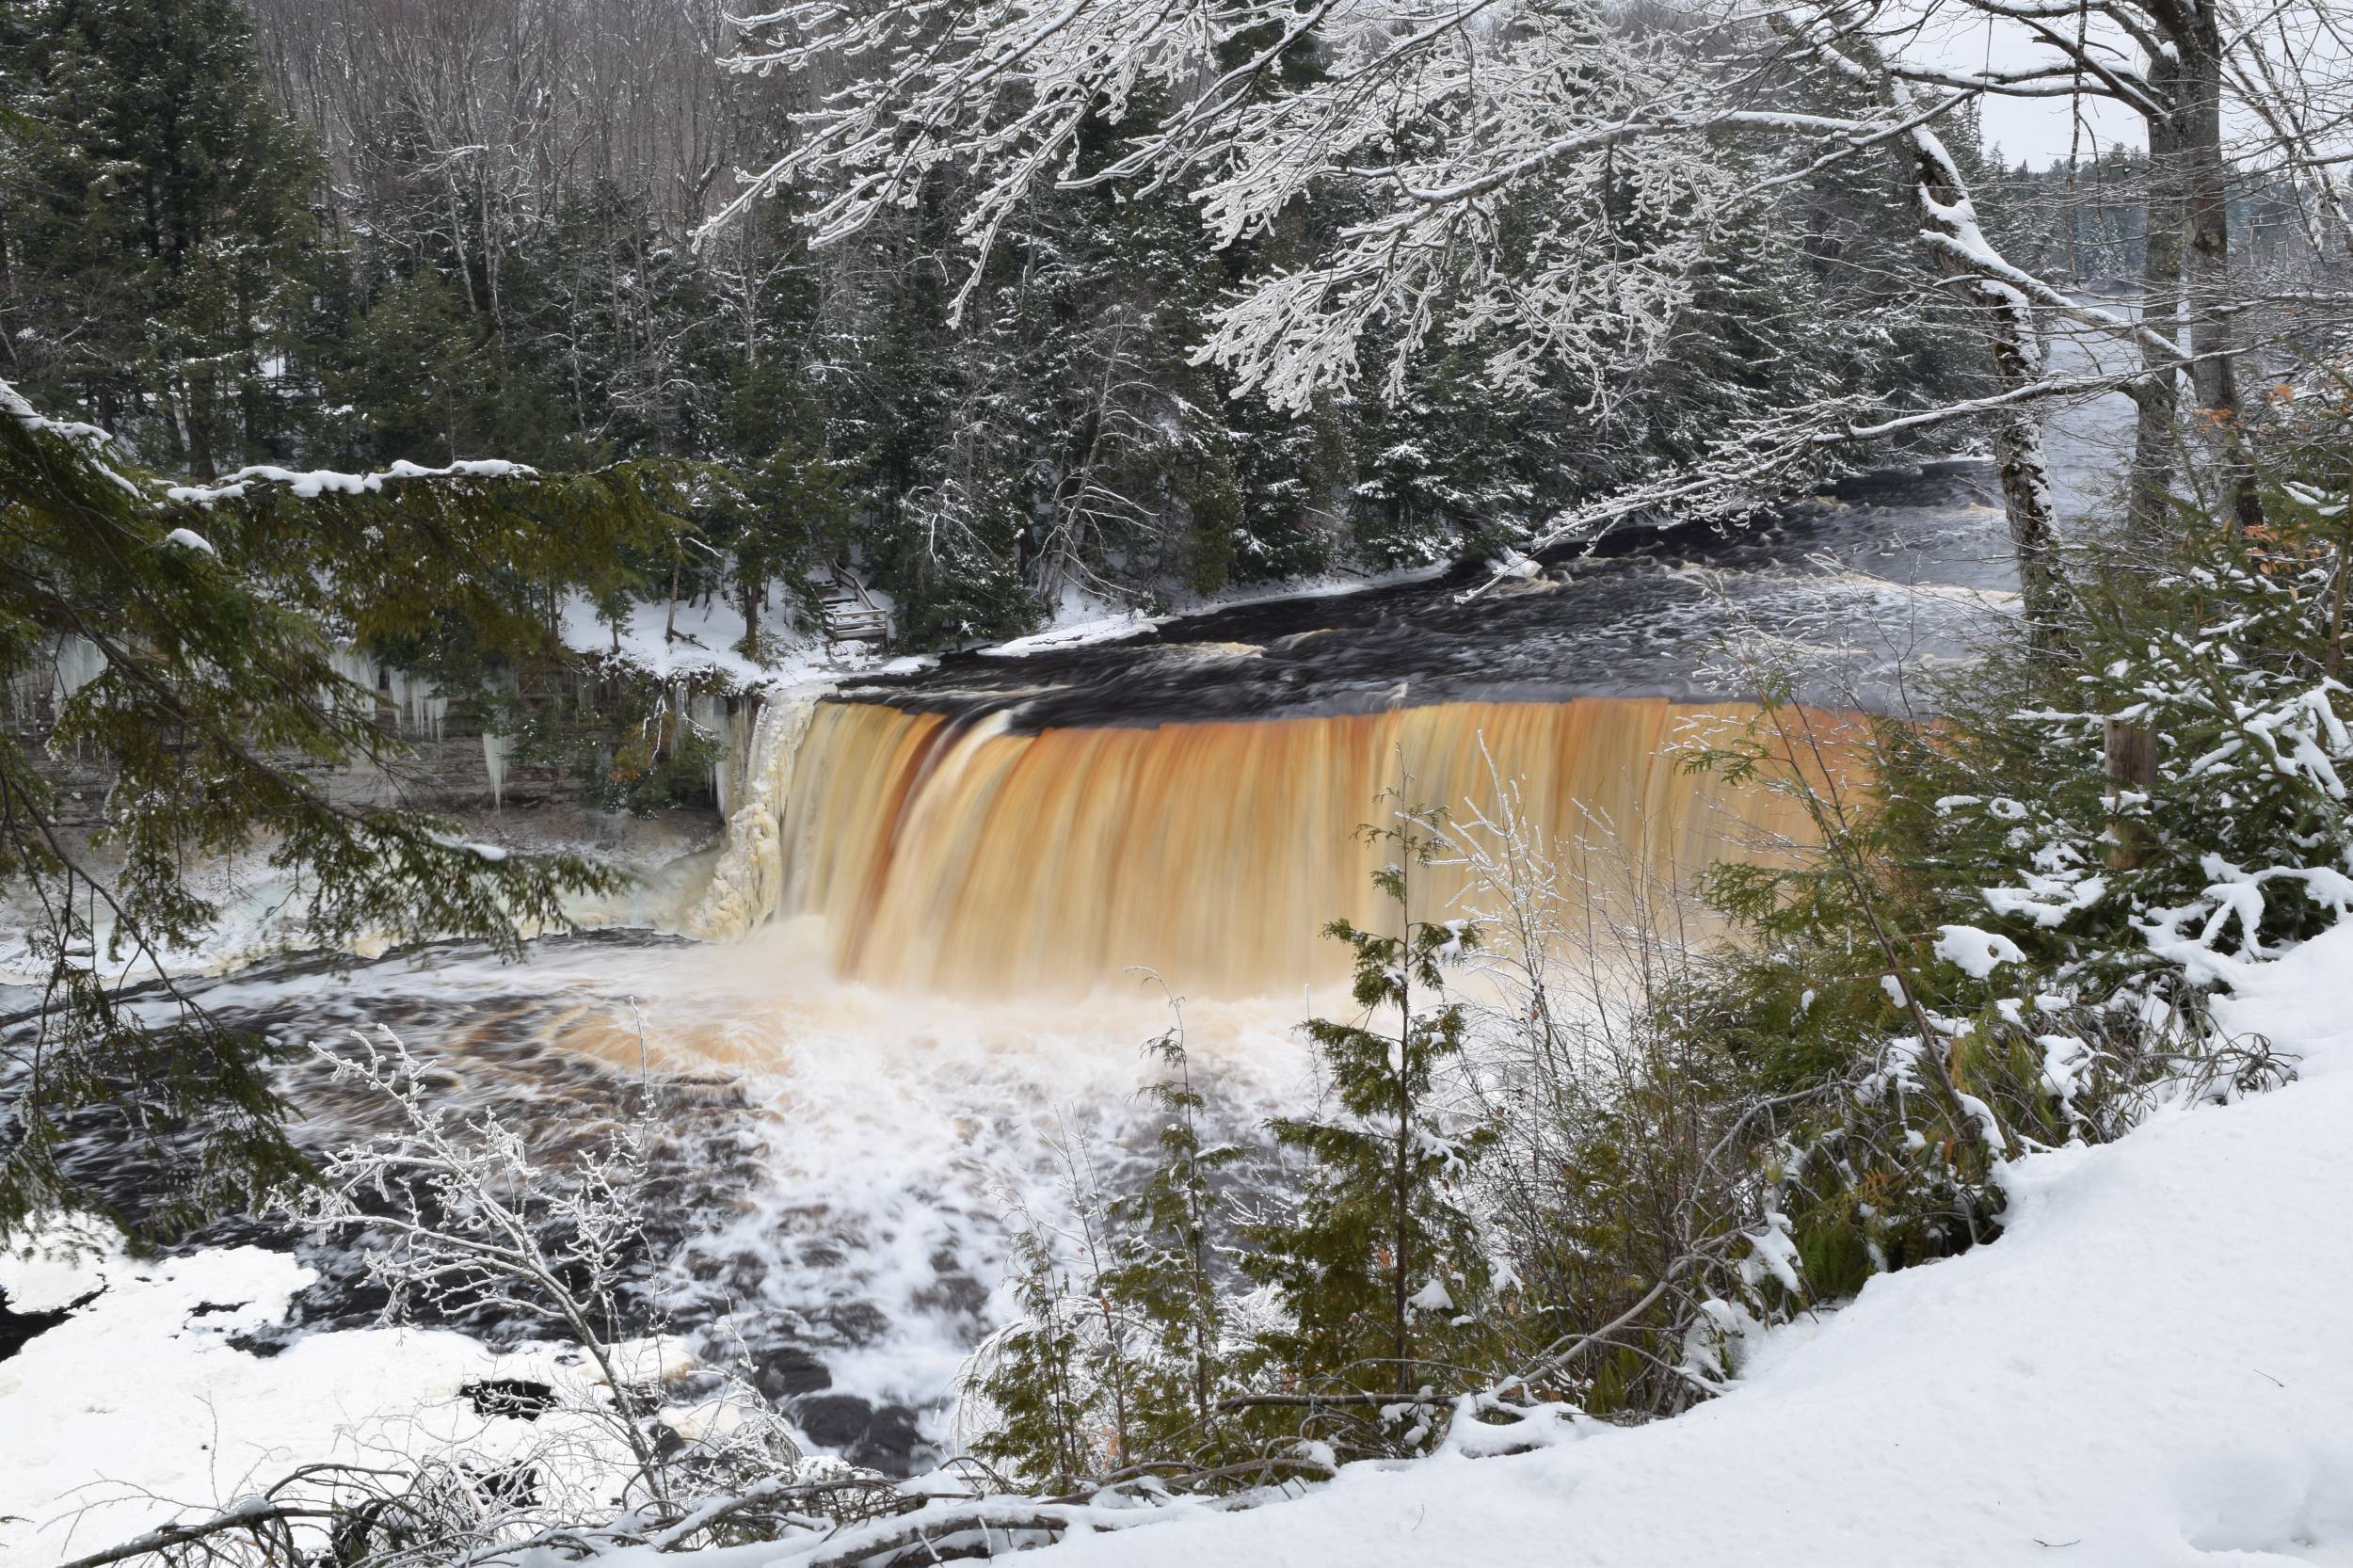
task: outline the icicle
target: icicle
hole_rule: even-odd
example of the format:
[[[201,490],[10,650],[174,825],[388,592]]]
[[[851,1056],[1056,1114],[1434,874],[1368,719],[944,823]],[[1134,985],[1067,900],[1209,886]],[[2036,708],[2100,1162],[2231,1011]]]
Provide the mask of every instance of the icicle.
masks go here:
[[[493,802],[494,810],[503,808],[503,792],[509,742],[507,736],[486,730],[481,737]]]
[[[723,818],[730,812],[731,775],[737,758],[724,698],[712,694],[696,694],[689,698],[688,717],[695,729],[721,742],[720,749],[712,765],[711,781],[716,806]]]
[[[70,635],[60,639],[55,653],[55,683],[56,702],[60,708],[73,693],[96,679],[105,670],[107,661],[96,645],[82,637]]]
[[[376,663],[350,644],[338,645],[330,656],[330,664],[336,673],[369,695],[354,698],[339,692],[333,699],[339,703],[347,702],[356,704],[360,712],[372,714],[378,686],[379,671]]]

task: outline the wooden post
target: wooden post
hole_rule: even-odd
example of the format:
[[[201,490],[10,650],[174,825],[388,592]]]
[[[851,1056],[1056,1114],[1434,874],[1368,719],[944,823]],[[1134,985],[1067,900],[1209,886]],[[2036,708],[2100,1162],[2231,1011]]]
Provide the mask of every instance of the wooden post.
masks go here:
[[[2113,783],[2106,797],[2113,814],[2122,793],[2129,788],[2146,792],[2157,779],[2153,733],[2143,724],[2110,718],[2104,722],[2104,772]],[[2126,870],[2140,865],[2154,842],[2145,823],[2123,820],[2112,814],[2107,827],[2113,841],[2106,861],[2114,869]]]

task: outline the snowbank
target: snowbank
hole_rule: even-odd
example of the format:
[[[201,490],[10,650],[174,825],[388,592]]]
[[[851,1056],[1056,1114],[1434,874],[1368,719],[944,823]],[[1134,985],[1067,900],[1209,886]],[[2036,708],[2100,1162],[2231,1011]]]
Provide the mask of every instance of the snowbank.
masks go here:
[[[1171,616],[1154,617],[1135,610],[1117,615],[1052,626],[1048,630],[981,648],[983,655],[1001,657],[1020,657],[1037,653],[1116,642],[1153,632]]]
[[[2345,1129],[2353,1124],[2353,1019],[2341,976],[2353,969],[2353,927],[2247,973],[2225,1021],[2304,1054],[2302,1081],[2227,1108],[2169,1112],[2116,1144],[2028,1158],[2009,1171],[2009,1233],[1997,1244],[1960,1258],[1874,1279],[1845,1312],[1769,1336],[1733,1393],[1681,1418],[1630,1431],[1586,1426],[1584,1439],[1526,1457],[1357,1466],[1302,1500],[1232,1515],[1172,1509],[1160,1523],[1068,1541],[1033,1560],[1043,1568],[1345,1563],[1359,1568],[1449,1563],[1853,1565],[1859,1567],[2353,1563],[2353,1374],[2333,1334],[2353,1290],[2344,1210],[2353,1192]]]
[[[1428,565],[1370,573],[1330,572],[1289,578],[1273,583],[1221,589],[1208,594],[1176,593],[1171,614],[1154,615],[1066,589],[1042,631],[976,649],[985,657],[1017,657],[1127,640],[1154,633],[1167,624],[1247,606],[1345,597],[1378,589],[1433,581],[1455,568],[1451,559]]]
[[[762,638],[774,652],[770,664],[756,663],[739,651],[745,629],[742,609],[722,598],[669,603],[656,599],[633,602],[617,626],[602,617],[593,599],[570,592],[562,605],[560,634],[567,647],[590,654],[617,654],[663,680],[712,675],[738,692],[803,681],[831,664],[824,649],[803,642],[779,605],[762,609]]]
[[[530,1420],[481,1411],[462,1391],[482,1380],[520,1379],[566,1389],[588,1381],[588,1366],[576,1351],[532,1345],[501,1354],[458,1333],[385,1328],[324,1333],[298,1339],[276,1355],[255,1355],[231,1342],[237,1334],[280,1320],[312,1272],[284,1254],[242,1246],[145,1263],[117,1252],[69,1262],[0,1256],[0,1288],[13,1311],[47,1311],[96,1297],[0,1365],[0,1568],[34,1568],[110,1545],[171,1518],[200,1517],[305,1463],[385,1464],[457,1446],[473,1457],[516,1456],[551,1442],[552,1426],[569,1423],[570,1452],[584,1457],[612,1443],[599,1429],[559,1413]],[[632,1352],[680,1367],[690,1364],[679,1348],[651,1340]]]

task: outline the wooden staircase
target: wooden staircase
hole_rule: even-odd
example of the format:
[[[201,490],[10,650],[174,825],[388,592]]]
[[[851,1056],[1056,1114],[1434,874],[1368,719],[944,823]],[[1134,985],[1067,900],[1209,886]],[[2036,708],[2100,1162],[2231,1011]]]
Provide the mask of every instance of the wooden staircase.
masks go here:
[[[820,606],[826,641],[829,645],[862,644],[879,651],[887,647],[888,636],[888,613],[867,598],[861,585],[845,576],[838,575],[819,587]]]

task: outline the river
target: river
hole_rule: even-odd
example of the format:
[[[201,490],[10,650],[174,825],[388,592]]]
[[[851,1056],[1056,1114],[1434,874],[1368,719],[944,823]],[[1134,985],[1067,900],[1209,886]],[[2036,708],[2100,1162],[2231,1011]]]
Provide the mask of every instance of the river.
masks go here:
[[[468,946],[436,946],[350,968],[301,962],[206,983],[220,1013],[297,1048],[392,1030],[430,1061],[436,1096],[521,1127],[552,1158],[649,1104],[659,1127],[656,1221],[632,1306],[712,1349],[737,1341],[814,1444],[899,1472],[949,1445],[956,1369],[977,1336],[1003,1315],[1004,1214],[1019,1206],[1052,1213],[1074,1156],[1115,1186],[1146,1140],[1140,1047],[1173,1024],[1172,994],[1220,1124],[1240,1135],[1313,1090],[1295,1026],[1336,973],[1314,937],[1321,920],[1359,909],[1371,859],[1348,836],[1390,785],[1447,806],[1514,778],[1555,830],[1608,840],[1626,873],[1673,875],[1789,824],[1677,773],[1664,748],[1689,728],[1736,717],[1743,679],[1721,653],[1728,632],[1765,635],[1801,659],[1811,703],[1900,708],[1908,673],[1959,657],[2011,600],[2007,544],[1986,462],[1966,457],[1861,476],[1745,531],[1629,535],[1471,601],[1479,574],[1223,609],[1122,641],[1007,658],[960,654],[920,673],[850,680],[826,700],[773,703],[744,765],[737,828],[714,890],[684,922],[725,942],[620,930],[540,941],[512,966]],[[2085,526],[2129,428],[2121,396],[2055,415],[2051,445],[2070,526]],[[318,1276],[284,1322],[240,1340],[263,1355],[296,1334],[367,1321],[378,1305],[349,1250],[303,1246]],[[309,1064],[288,1069],[305,1141],[322,1148],[381,1125],[382,1114]],[[145,1174],[97,1137],[69,1158],[135,1209]],[[265,1221],[216,1224],[187,1244],[291,1243]],[[484,1312],[457,1323],[493,1338],[513,1327]]]

